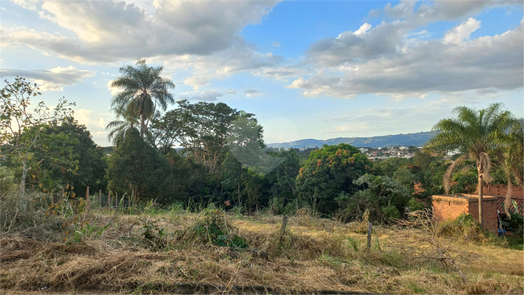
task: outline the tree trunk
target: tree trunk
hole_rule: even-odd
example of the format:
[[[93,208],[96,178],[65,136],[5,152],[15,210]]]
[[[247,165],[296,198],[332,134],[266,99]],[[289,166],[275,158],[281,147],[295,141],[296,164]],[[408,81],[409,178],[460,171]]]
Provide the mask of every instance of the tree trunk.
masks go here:
[[[25,191],[26,180],[27,176],[28,169],[27,168],[27,162],[24,158],[24,160],[22,160],[23,169],[22,172],[23,172],[21,181],[19,189],[20,191],[20,198],[24,195]]]
[[[26,180],[27,176],[28,169],[27,166],[27,160],[23,159],[25,160],[22,160],[23,168],[22,172],[23,172],[21,181],[19,189],[19,206],[20,210],[21,210],[25,209],[23,204],[22,199],[25,193]]]
[[[479,197],[479,222],[482,228],[483,228],[483,175],[481,170],[479,169],[478,173]]]
[[[141,115],[141,121],[140,130],[140,134],[141,138],[144,138],[144,136],[146,132],[145,116],[143,115]]]

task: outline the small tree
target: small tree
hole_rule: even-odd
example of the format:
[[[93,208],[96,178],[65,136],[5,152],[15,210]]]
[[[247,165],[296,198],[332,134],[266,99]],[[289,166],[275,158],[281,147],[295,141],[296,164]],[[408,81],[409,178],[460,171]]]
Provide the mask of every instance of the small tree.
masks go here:
[[[29,169],[28,161],[32,158],[31,150],[40,144],[40,127],[50,123],[58,124],[67,118],[72,117],[74,111],[69,107],[75,103],[70,104],[62,97],[55,108],[49,109],[42,100],[31,112],[30,105],[30,98],[41,95],[38,86],[27,81],[22,77],[16,77],[13,83],[5,79],[5,87],[0,90],[1,105],[0,106],[0,142],[6,145],[7,149],[3,152],[3,156],[10,155],[15,156],[22,165],[22,175],[19,188],[20,198],[25,192],[26,180]],[[32,136],[22,136],[24,132],[30,129],[34,129],[35,131]]]

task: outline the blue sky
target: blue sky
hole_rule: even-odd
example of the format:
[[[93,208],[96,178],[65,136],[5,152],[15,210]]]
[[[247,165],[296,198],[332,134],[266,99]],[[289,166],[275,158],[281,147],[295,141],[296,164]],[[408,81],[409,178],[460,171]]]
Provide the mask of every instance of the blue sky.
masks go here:
[[[75,117],[91,131],[94,141],[103,146],[109,145],[105,125],[115,118],[109,109],[112,91],[107,84],[118,75],[118,68],[144,58],[152,65],[164,65],[164,75],[175,82],[174,98],[195,101],[224,102],[232,107],[254,113],[265,130],[264,136],[267,143],[282,142],[307,138],[326,139],[336,137],[371,136],[428,131],[438,120],[452,116],[452,108],[463,105],[478,109],[500,101],[517,116],[523,117],[523,22],[522,1],[508,0],[462,1],[435,0],[379,1],[213,1],[194,0],[180,1],[157,0],[117,1],[5,0],[0,2],[0,75],[3,81],[19,75],[37,82],[43,91],[42,99],[51,105],[63,96],[77,104]]]

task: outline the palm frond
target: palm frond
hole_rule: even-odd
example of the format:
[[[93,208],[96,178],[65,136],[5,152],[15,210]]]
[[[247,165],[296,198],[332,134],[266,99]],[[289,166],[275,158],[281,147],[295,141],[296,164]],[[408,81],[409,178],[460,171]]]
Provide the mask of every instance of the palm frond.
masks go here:
[[[462,155],[454,161],[448,168],[444,176],[444,188],[447,195],[451,186],[451,177],[456,166],[465,160],[467,155]]]

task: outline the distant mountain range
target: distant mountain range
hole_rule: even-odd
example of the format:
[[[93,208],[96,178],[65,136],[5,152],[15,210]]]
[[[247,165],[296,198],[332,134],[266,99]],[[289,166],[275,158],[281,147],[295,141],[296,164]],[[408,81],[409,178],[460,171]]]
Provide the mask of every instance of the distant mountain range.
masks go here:
[[[425,132],[380,136],[368,137],[342,137],[324,140],[309,139],[305,139],[289,142],[268,144],[267,147],[278,148],[301,148],[305,147],[308,148],[321,147],[324,145],[337,145],[341,143],[346,143],[358,147],[368,147],[372,148],[402,146],[422,146],[437,133],[433,131]]]

